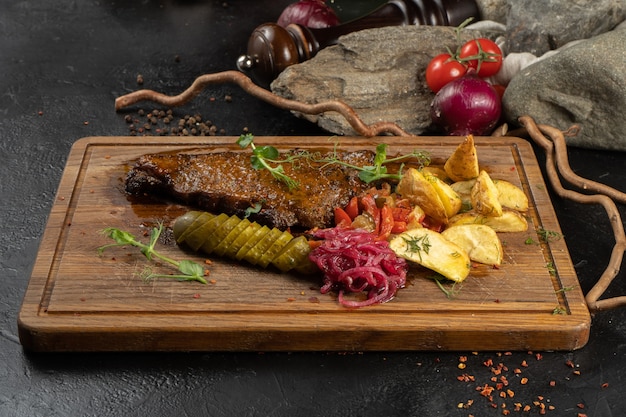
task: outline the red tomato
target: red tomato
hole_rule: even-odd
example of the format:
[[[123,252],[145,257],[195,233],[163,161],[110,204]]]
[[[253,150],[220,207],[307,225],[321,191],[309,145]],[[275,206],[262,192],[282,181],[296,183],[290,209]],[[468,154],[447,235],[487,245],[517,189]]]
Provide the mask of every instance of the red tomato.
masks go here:
[[[467,69],[465,65],[457,61],[449,53],[444,53],[436,56],[430,61],[426,69],[425,75],[427,84],[432,91],[436,93],[449,82],[461,77],[465,74]]]
[[[459,49],[459,59],[467,63],[468,67],[476,69],[478,77],[489,77],[496,74],[500,69],[502,65],[502,52],[498,45],[489,39],[483,38],[477,38],[467,42]]]

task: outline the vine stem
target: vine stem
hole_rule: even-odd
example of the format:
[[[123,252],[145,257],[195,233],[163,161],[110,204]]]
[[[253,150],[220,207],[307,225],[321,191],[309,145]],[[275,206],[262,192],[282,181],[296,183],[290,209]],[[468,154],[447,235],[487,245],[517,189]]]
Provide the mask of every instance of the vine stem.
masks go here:
[[[214,84],[233,83],[237,85],[250,95],[279,108],[310,115],[315,115],[327,112],[335,112],[340,113],[358,134],[365,137],[373,137],[386,133],[398,136],[413,136],[394,122],[379,122],[368,125],[361,119],[353,108],[340,100],[331,100],[314,104],[305,103],[281,97],[264,88],[257,85],[246,75],[238,71],[229,70],[221,72],[201,75],[195,79],[191,86],[176,96],[170,96],[147,89],[140,90],[118,97],[115,101],[115,110],[118,111],[141,101],[150,101],[168,107],[177,107],[185,104],[200,94],[206,86]]]
[[[618,276],[626,247],[626,238],[620,213],[614,201],[626,201],[626,194],[605,185],[575,175],[571,170],[567,161],[567,151],[565,141],[565,134],[556,128],[544,125],[538,125],[528,116],[522,116],[519,120],[535,143],[544,149],[546,156],[546,172],[549,180],[555,192],[562,197],[583,204],[599,204],[605,209],[612,228],[615,241],[607,267],[587,294],[585,300],[590,311],[595,312],[614,308],[626,305],[626,296],[617,296],[605,299],[598,299],[606,292],[611,282]],[[590,190],[599,194],[583,194],[573,190],[565,189],[561,183],[560,176],[579,188],[586,191]],[[566,134],[573,134],[569,130]]]

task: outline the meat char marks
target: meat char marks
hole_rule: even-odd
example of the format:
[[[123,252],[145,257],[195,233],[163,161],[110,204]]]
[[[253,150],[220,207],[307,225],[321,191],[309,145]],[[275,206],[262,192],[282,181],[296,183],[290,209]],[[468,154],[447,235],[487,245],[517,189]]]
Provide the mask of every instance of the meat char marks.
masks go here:
[[[144,155],[138,159],[127,175],[125,186],[128,193],[135,196],[148,196],[162,200],[172,200],[196,208],[212,212],[243,216],[246,210],[260,203],[262,208],[258,213],[252,214],[249,218],[263,224],[283,229],[307,230],[316,227],[332,227],[335,207],[344,207],[352,197],[371,187],[358,179],[358,171],[339,164],[325,164],[302,158],[293,163],[282,163],[285,174],[297,181],[299,186],[292,190],[272,176],[270,171],[253,169],[250,159],[251,153],[226,151],[213,153],[160,153]],[[374,153],[370,151],[356,151],[333,154],[339,159],[356,166],[373,165]]]

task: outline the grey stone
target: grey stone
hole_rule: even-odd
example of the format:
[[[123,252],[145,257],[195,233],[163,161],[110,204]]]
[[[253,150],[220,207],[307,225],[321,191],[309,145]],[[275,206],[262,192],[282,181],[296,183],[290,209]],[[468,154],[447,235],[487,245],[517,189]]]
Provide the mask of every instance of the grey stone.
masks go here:
[[[399,26],[364,30],[340,37],[338,44],[321,50],[313,59],[286,68],[271,85],[271,90],[280,96],[308,103],[316,103],[329,100],[341,100],[353,107],[366,124],[382,121],[395,122],[410,133],[421,134],[431,125],[430,114],[430,105],[434,96],[425,83],[425,68],[432,57],[445,51],[447,47],[454,51],[458,46],[454,27]],[[330,132],[342,135],[355,135],[354,131],[340,114],[329,112],[318,116],[298,114]],[[462,33],[462,42],[483,35],[479,32],[465,29]]]
[[[506,23],[510,7],[508,4],[508,0],[475,0],[481,13],[481,18],[484,20],[488,20],[500,23]]]
[[[577,123],[582,129],[578,136],[568,139],[569,145],[587,148],[615,150],[626,150],[626,26],[578,43],[522,69],[512,80],[508,86],[503,99],[504,112],[508,120],[513,123],[522,115],[529,115],[539,123],[550,125],[563,130]]]
[[[551,0],[547,1],[525,0],[508,0],[510,6],[507,23],[506,44],[507,53],[516,52],[529,52],[535,55],[541,55],[550,50],[557,49],[574,40],[589,38],[611,30],[626,18],[626,0]]]

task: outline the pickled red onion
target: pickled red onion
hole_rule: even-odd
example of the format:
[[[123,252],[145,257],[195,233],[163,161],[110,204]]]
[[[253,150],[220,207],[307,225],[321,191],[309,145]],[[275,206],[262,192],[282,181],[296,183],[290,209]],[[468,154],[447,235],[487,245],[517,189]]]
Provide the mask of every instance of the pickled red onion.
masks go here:
[[[394,297],[398,289],[405,286],[408,267],[406,262],[403,258],[398,258],[390,248],[387,241],[375,240],[375,236],[369,232],[361,229],[337,228],[318,230],[313,236],[324,240],[321,245],[311,251],[309,257],[319,268],[324,274],[324,281],[320,291],[324,294],[332,290],[338,291],[338,302],[347,307],[360,307],[387,302]],[[358,293],[367,291],[367,299],[362,301],[347,300],[344,293]]]

